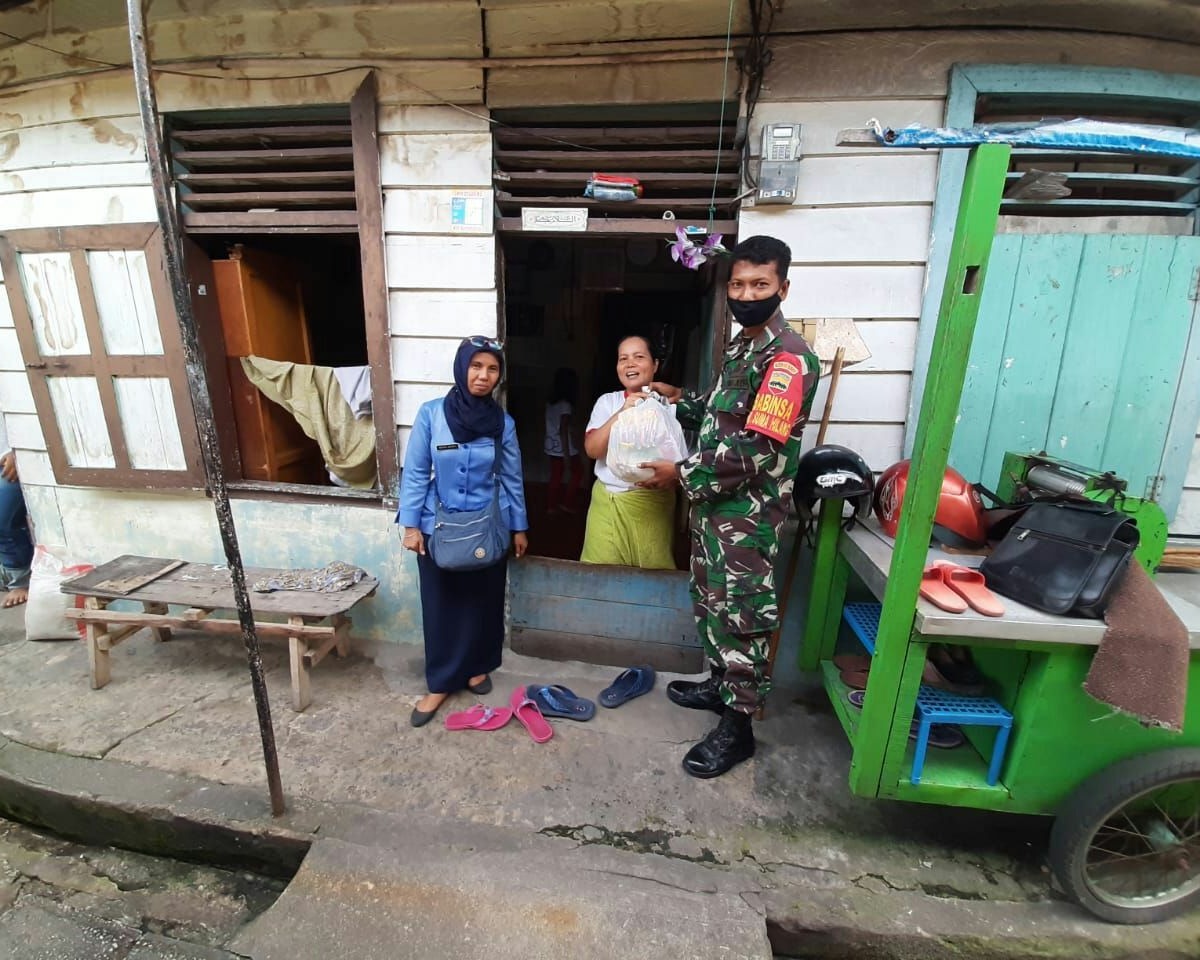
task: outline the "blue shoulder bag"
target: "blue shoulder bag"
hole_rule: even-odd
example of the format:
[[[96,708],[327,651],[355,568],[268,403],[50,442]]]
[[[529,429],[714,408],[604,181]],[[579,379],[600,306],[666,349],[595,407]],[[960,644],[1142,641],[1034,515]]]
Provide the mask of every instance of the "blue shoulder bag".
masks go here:
[[[450,571],[470,571],[489,567],[503,560],[508,551],[510,535],[500,509],[500,445],[497,439],[493,438],[494,447],[493,480],[493,495],[490,505],[479,510],[463,511],[449,511],[437,497],[434,527],[429,542],[430,555],[438,567]]]

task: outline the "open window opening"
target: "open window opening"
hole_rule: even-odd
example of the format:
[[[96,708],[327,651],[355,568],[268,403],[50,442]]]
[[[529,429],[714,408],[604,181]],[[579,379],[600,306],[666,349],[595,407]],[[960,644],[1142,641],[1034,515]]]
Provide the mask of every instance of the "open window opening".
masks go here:
[[[710,271],[691,272],[672,261],[663,238],[646,236],[617,239],[583,237],[566,239],[504,235],[501,239],[504,259],[508,408],[515,420],[523,455],[532,555],[577,561],[582,549],[590,494],[595,481],[594,464],[583,452],[584,430],[598,398],[623,388],[617,377],[618,344],[634,333],[648,338],[659,364],[658,379],[695,390],[711,362],[714,276]],[[570,422],[571,442],[580,454],[559,481],[547,439],[554,429],[547,416],[559,370],[570,370],[577,386]],[[677,569],[687,568],[686,503],[678,502],[672,550]],[[584,464],[578,483],[570,474]]]
[[[1200,178],[1194,162],[1175,157],[1144,154],[1034,148],[1013,149],[1001,213],[1004,217],[1065,218],[1094,217],[1123,218],[1116,232],[1193,233],[1200,194]],[[1069,118],[1080,116],[1103,121],[1194,128],[1200,116],[1194,105],[1182,106],[1179,102],[1131,100],[1117,96],[990,94],[980,96],[976,109],[976,123],[1011,123],[1034,122],[1053,117]],[[1015,226],[1002,223],[1001,230]]]
[[[300,110],[207,112],[171,115],[166,131],[187,248],[194,307],[199,318],[219,438],[231,488],[266,494],[319,494],[376,499],[394,472],[386,469],[386,451],[376,451],[392,439],[390,376],[387,363],[386,292],[378,249],[372,266],[372,226],[379,231],[378,160],[369,136],[374,126],[373,89],[366,85],[351,105]],[[379,434],[373,413],[377,401],[384,432]]]

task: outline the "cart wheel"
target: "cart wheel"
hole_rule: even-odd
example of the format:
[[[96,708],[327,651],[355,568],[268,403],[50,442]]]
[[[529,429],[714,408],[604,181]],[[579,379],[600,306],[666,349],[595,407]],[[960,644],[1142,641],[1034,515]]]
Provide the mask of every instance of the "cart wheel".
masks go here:
[[[1060,883],[1084,908],[1106,921],[1127,924],[1153,923],[1178,915],[1200,902],[1200,749],[1179,747],[1125,760],[1105,769],[1078,787],[1061,809],[1052,829],[1049,861]]]

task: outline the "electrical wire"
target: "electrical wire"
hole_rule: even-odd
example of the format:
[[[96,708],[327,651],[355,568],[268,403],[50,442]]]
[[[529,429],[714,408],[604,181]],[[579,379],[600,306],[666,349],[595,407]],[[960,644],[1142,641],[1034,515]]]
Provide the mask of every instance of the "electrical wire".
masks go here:
[[[707,234],[711,236],[715,220],[717,195],[725,128],[725,115],[733,17],[736,0],[730,0],[728,14],[724,56],[722,60],[722,86],[718,130],[718,139],[712,189],[708,211]]]

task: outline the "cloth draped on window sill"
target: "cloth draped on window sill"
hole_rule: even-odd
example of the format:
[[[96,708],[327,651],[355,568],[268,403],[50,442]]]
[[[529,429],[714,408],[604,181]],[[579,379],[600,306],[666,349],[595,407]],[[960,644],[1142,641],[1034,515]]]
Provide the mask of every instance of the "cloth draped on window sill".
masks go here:
[[[334,368],[271,360],[254,356],[240,357],[243,370],[253,385],[269,399],[283,407],[295,418],[307,436],[318,443],[331,476],[337,484],[360,489],[373,489],[376,485],[375,434],[372,416],[357,416],[344,396]]]

